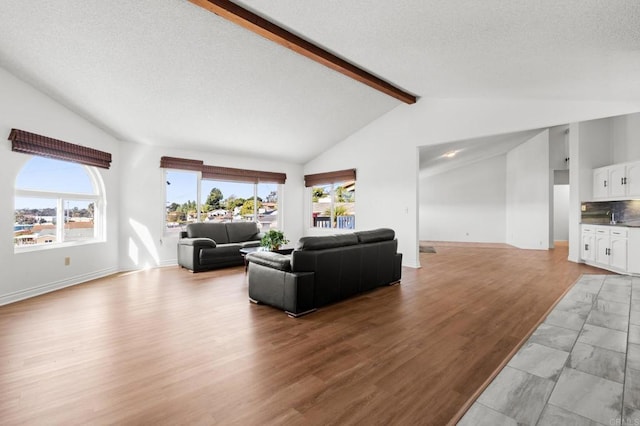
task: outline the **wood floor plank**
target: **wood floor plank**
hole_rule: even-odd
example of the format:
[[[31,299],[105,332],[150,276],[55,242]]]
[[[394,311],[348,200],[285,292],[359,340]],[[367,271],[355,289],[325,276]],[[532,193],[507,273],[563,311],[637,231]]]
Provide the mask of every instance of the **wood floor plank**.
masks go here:
[[[421,253],[422,269],[403,269],[402,285],[382,288],[322,309],[305,317],[293,320],[277,309],[248,303],[246,277],[243,267],[193,274],[174,266],[117,275],[12,304],[0,307],[0,424],[37,424],[409,424],[442,425],[450,421],[540,321],[543,315],[581,274],[608,272],[566,261],[567,247],[547,251],[527,251],[501,247],[476,247],[434,244],[437,253]]]

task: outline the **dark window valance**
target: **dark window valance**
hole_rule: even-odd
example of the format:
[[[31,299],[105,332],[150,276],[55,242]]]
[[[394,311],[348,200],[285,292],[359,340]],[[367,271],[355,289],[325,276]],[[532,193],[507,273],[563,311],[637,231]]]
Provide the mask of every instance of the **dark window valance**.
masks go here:
[[[338,171],[314,174],[304,175],[305,187],[309,187],[317,185],[325,184],[329,184],[337,182],[352,181],[356,181],[356,169],[347,169]]]
[[[161,157],[160,166],[162,168],[168,168],[182,170],[198,171],[202,171],[204,165],[202,160],[194,160],[163,156]]]
[[[112,160],[111,154],[106,152],[66,142],[56,139],[32,133],[17,129],[12,129],[8,138],[12,143],[12,151],[35,155],[73,162],[91,166],[99,167],[108,169]]]
[[[286,179],[286,174],[282,173],[260,171],[241,169],[223,167],[211,166],[205,165],[202,171],[202,178],[206,179],[227,180],[231,181],[248,182],[254,183],[263,182],[277,183],[284,184]]]
[[[206,165],[202,161],[170,157],[162,157],[160,167],[185,170],[202,171],[202,179],[257,183],[262,182],[277,183],[284,184],[286,180],[286,173],[281,173],[231,168]]]

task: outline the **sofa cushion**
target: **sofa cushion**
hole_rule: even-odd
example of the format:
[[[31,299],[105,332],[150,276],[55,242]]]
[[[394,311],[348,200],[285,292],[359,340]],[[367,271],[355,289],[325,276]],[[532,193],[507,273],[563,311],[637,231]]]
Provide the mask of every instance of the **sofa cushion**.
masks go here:
[[[216,242],[209,238],[183,238],[179,240],[179,244],[184,245],[188,245],[197,247],[201,247],[216,248]]]
[[[394,230],[387,228],[379,228],[379,229],[364,231],[359,231],[355,232],[359,242],[362,243],[370,243],[382,241],[392,240],[395,238],[395,234]]]
[[[249,253],[246,257],[247,261],[254,263],[284,271],[291,271],[291,256],[273,252],[263,251],[265,252],[259,252]]]
[[[188,225],[187,226],[187,237],[192,238],[209,238],[213,240],[218,244],[224,244],[229,242],[226,225],[225,223],[193,223]]]
[[[296,246],[296,250],[319,250],[354,245],[358,244],[358,239],[355,234],[351,233],[343,234],[327,236],[316,236],[300,238]]]
[[[234,222],[232,223],[226,223],[227,231],[228,238],[230,243],[235,243],[248,241],[257,239],[257,236],[259,232],[256,222]]]

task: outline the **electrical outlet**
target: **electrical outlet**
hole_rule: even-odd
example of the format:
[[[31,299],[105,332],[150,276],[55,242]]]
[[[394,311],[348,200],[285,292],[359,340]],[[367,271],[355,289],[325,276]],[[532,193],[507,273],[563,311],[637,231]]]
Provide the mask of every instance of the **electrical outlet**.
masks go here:
[[[64,260],[64,264],[65,266],[69,266],[70,264],[70,257],[65,257]]]

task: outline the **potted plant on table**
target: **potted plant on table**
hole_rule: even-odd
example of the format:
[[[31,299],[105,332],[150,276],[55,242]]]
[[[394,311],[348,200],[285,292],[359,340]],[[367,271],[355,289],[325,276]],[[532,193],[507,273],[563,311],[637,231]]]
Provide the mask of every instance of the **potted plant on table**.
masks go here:
[[[275,229],[271,229],[262,236],[261,242],[261,246],[271,251],[275,251],[279,250],[282,245],[286,244],[290,241],[285,237],[283,232]]]

